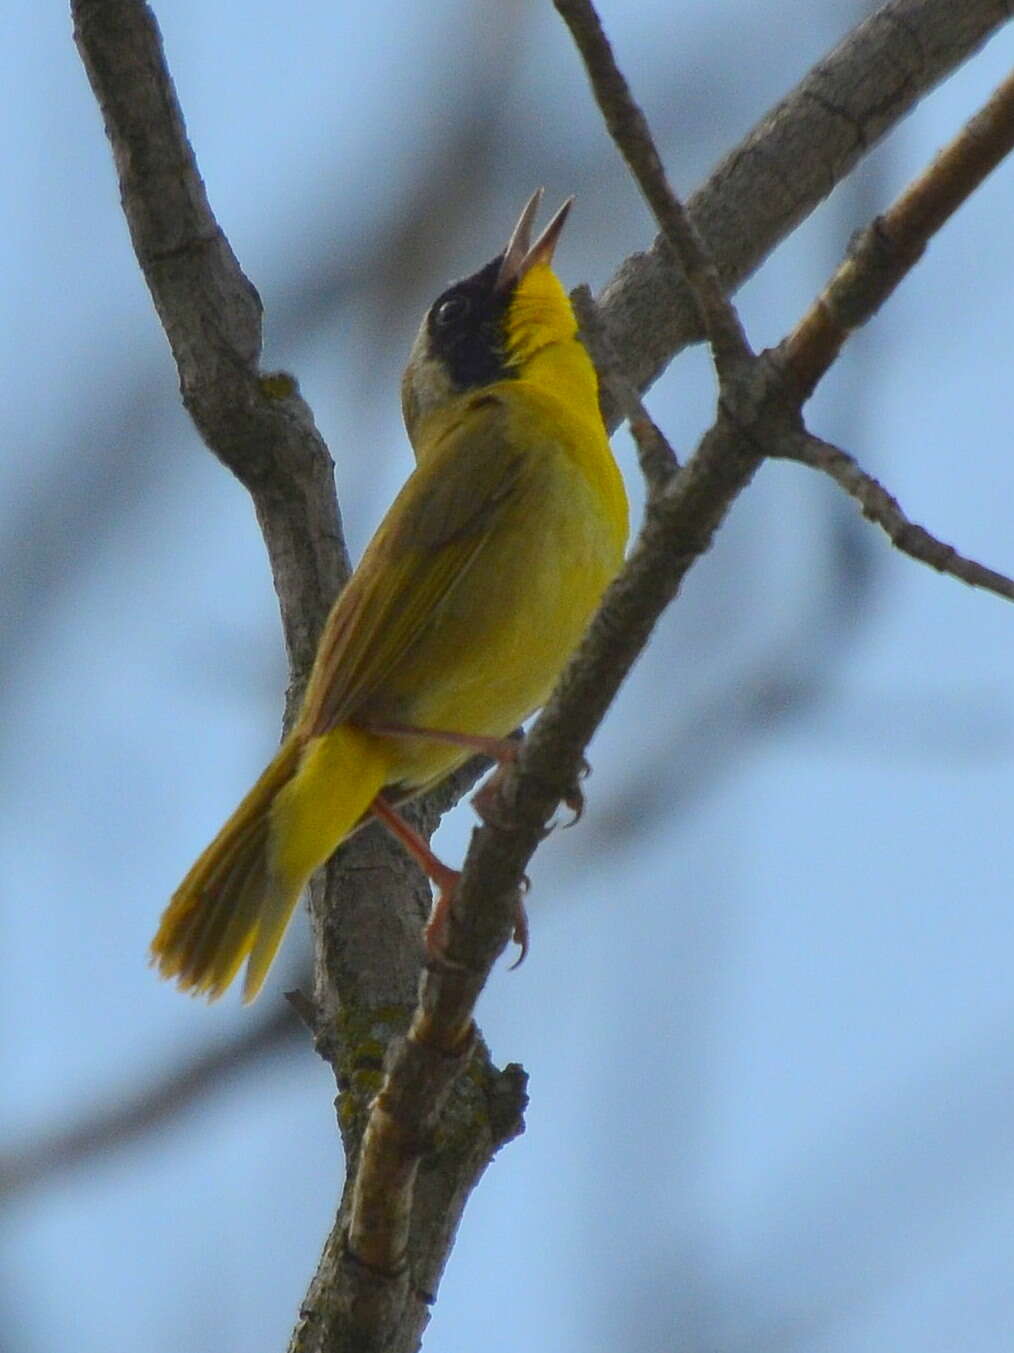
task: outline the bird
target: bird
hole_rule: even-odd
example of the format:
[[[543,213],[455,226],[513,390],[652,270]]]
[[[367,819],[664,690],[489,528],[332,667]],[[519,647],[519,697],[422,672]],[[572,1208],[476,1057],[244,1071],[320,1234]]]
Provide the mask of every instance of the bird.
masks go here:
[[[257,997],[308,879],[351,834],[378,817],[418,861],[439,890],[423,939],[430,959],[441,958],[457,872],[441,862],[398,811],[398,805],[434,786],[478,750],[506,762],[518,745],[507,737],[543,704],[625,557],[628,500],[600,413],[596,371],[582,343],[572,305],[551,263],[574,198],[568,198],[533,242],[532,232],[544,190],[529,198],[503,251],[478,271],[443,290],[423,317],[401,383],[402,414],[416,462],[326,619],[299,712],[274,758],[172,894],[151,946],[151,962],[182,989],[214,1000],[224,993],[246,960],[242,1000]]]

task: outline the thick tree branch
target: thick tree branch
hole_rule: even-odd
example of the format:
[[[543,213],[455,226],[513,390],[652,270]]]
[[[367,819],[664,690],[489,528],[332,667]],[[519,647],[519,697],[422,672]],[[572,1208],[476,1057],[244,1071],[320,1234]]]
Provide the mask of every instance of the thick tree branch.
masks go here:
[[[264,377],[257,368],[260,339],[259,303],[212,216],[184,129],[153,16],[142,0],[72,0],[76,39],[101,108],[119,172],[122,199],[134,246],[176,358],[184,400],[209,446],[251,491],[268,546],[292,669],[289,710],[312,661],[316,638],[338,585],[347,570],[329,457],[289,377]],[[318,919],[318,1033],[343,1087],[342,1125],[350,1161],[358,1155],[362,1104],[376,1089],[377,1061],[393,1035],[407,1023],[421,959],[420,931],[427,904],[425,884],[382,832],[361,833],[314,883],[311,902]],[[426,1294],[434,1291],[464,1202],[498,1145],[519,1129],[524,1083],[516,1069],[497,1073],[477,1045],[470,1074],[456,1087],[450,1109],[459,1124],[419,1188],[410,1302],[398,1305],[403,1340],[426,1323]],[[361,1331],[384,1328],[385,1317],[372,1300],[369,1274],[356,1264],[353,1298],[341,1305],[340,1333],[350,1348],[362,1349]],[[315,1288],[327,1303],[336,1286],[327,1278],[327,1256],[345,1266],[341,1218]],[[315,1337],[313,1317],[301,1325],[296,1341]],[[432,815],[432,801],[418,810]]]
[[[1004,0],[891,0],[842,40],[729,153],[687,203],[691,221],[717,265],[725,288],[733,292],[918,101],[973,53],[1010,17],[1010,5]],[[629,378],[642,392],[654,381],[676,353],[702,336],[696,305],[665,244],[658,239],[648,251],[625,260],[598,299],[614,350],[622,353]],[[607,396],[603,404],[609,426],[615,425],[618,412]]]

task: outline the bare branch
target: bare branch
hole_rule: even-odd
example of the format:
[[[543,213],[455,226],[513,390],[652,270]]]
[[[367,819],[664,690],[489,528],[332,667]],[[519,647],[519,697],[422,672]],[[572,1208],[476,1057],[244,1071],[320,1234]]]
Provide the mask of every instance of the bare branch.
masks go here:
[[[807,433],[785,455],[826,473],[859,503],[864,516],[880,526],[896,548],[918,561],[973,586],[988,590],[1008,600],[1014,600],[1014,580],[962,555],[907,518],[896,500],[873,476],[862,470],[854,458],[843,450]]]
[[[1010,5],[1000,0],[891,0],[844,38],[728,154],[687,204],[692,222],[718,267],[723,284],[730,293],[739,287],[781,240],[788,236],[899,120],[1010,18]],[[625,261],[598,298],[606,328],[631,380],[642,391],[652,384],[678,350],[702,337],[696,305],[679,271],[672,266],[667,245],[657,240],[652,248]],[[616,423],[616,409],[606,400],[608,425]]]
[[[875,313],[923,253],[930,238],[1014,148],[1014,74],[999,87],[986,105],[886,211],[855,237],[847,256],[809,311],[779,347],[779,356],[805,399],[809,397],[838,354],[849,335]]]
[[[685,276],[713,352],[716,369],[722,381],[753,355],[734,308],[727,300],[714,260],[704,247],[684,207],[673,192],[643,112],[633,98],[626,80],[617,66],[610,45],[591,0],[553,0],[556,8],[566,23],[583,58],[596,100],[611,134],[655,216],[664,237]]]
[[[839,353],[848,336],[874,314],[921,257],[930,238],[1014,147],[1014,79],[1012,75],[917,179],[906,188],[887,211],[856,236],[847,256],[812,306],[773,354],[800,405],[808,398]],[[896,547],[922,563],[1007,599],[1014,599],[1014,584],[1007,576],[967,558],[907,518],[894,498],[846,452],[806,432],[768,449],[770,454],[798,460],[826,473],[859,502],[865,516],[880,525]]]

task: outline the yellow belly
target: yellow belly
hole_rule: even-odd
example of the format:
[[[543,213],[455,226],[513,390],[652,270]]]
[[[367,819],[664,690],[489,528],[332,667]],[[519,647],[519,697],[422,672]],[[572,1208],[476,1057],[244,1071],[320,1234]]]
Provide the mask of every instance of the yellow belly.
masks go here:
[[[529,446],[522,494],[503,516],[457,586],[434,613],[426,629],[386,684],[383,702],[370,708],[371,719],[490,736],[505,736],[543,703],[622,562],[627,526],[625,494],[600,424],[575,419],[565,423],[558,403],[536,390],[514,388],[511,404],[516,444]],[[468,756],[454,746],[416,739],[397,739],[388,782],[419,789],[442,777]]]

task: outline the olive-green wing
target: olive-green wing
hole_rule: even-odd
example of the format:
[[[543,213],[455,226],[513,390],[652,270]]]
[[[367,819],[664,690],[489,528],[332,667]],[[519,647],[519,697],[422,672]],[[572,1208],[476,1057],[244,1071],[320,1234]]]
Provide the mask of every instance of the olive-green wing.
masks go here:
[[[361,563],[337,601],[323,632],[299,723],[311,737],[350,720],[374,697],[433,619],[438,608],[466,576],[475,557],[497,533],[497,520],[516,503],[523,489],[524,454],[509,446],[506,412],[498,398],[487,397],[469,406],[461,423],[448,434],[437,450],[425,456],[404,486],[366,550]]]

